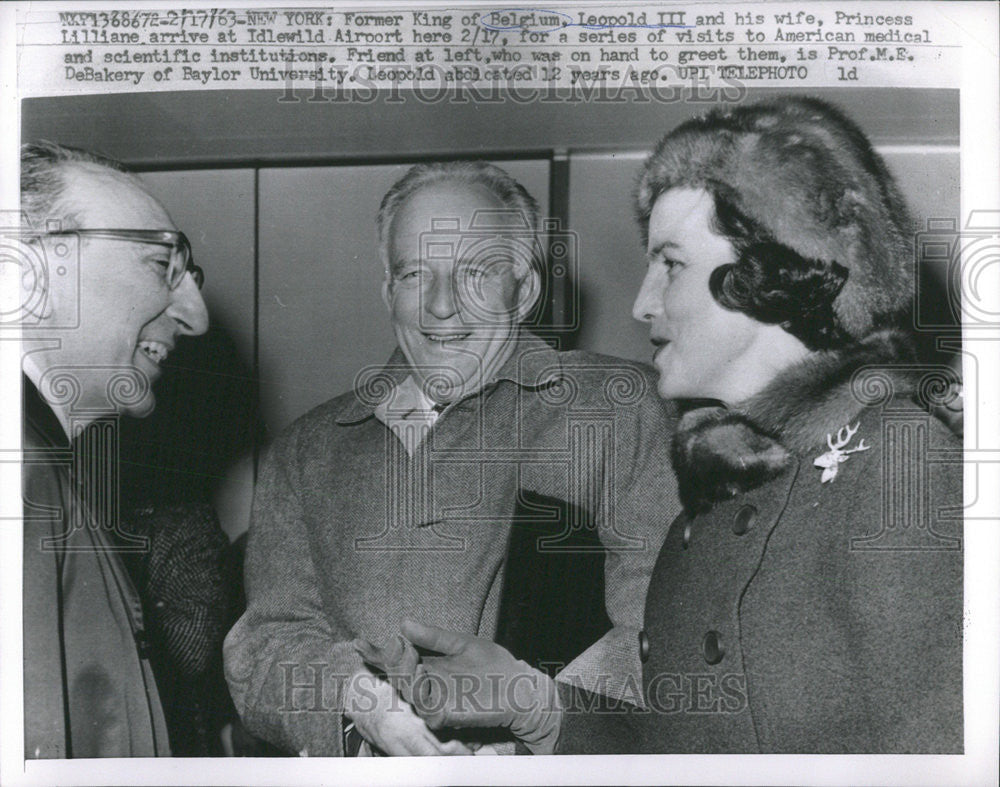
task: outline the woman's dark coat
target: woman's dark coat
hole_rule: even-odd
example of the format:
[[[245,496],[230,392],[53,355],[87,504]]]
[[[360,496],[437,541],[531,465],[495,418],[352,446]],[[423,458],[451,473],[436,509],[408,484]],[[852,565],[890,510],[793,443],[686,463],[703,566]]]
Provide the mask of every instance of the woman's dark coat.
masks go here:
[[[913,399],[933,399],[943,378],[897,360],[906,356],[905,341],[890,332],[875,334],[852,352],[822,354],[782,374],[762,393],[736,411],[700,407],[682,418],[673,448],[675,469],[687,511],[672,524],[654,571],[646,602],[642,688],[647,710],[636,712],[592,694],[560,687],[566,714],[557,749],[561,753],[650,752],[962,752],[962,443]],[[842,450],[864,447],[837,463],[828,443],[845,427],[858,428]],[[817,458],[824,465],[837,464],[835,476],[825,482]]]

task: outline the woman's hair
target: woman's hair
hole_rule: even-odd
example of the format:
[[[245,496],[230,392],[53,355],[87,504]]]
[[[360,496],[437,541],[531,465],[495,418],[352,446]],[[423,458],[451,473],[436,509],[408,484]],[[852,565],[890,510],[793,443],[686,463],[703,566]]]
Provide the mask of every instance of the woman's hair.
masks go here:
[[[805,258],[789,247],[773,239],[767,231],[752,219],[742,214],[721,184],[706,184],[714,199],[713,230],[730,241],[736,253],[736,261],[716,268],[710,276],[709,285],[713,297],[725,308],[742,312],[762,323],[779,325],[811,350],[835,349],[850,341],[833,309],[833,304],[848,278],[848,270],[835,261]]]
[[[739,310],[763,322],[780,325],[813,349],[830,348],[863,338],[876,329],[901,323],[911,308],[913,288],[912,224],[906,204],[886,165],[859,127],[837,108],[814,98],[787,96],[778,99],[711,112],[681,124],[662,139],[641,169],[635,193],[635,208],[644,240],[648,237],[650,213],[658,197],[672,188],[703,189],[714,196],[716,229],[734,244],[738,261],[722,267],[710,279],[713,296],[725,307]]]

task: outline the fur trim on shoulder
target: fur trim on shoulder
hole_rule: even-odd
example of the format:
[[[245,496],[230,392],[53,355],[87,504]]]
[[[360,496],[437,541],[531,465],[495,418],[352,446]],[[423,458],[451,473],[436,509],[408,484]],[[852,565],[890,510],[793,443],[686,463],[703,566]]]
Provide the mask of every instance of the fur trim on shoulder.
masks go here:
[[[672,463],[677,477],[681,499],[685,509],[694,512],[705,510],[715,501],[731,498],[744,491],[757,487],[776,477],[790,464],[791,454],[774,438],[763,433],[743,415],[718,407],[709,407],[691,411],[682,417],[672,444]]]
[[[779,374],[765,389],[742,404],[738,409],[763,431],[776,435],[783,445],[800,454],[824,445],[828,432],[854,420],[866,405],[852,392],[851,381],[854,374],[862,367],[914,362],[913,344],[907,335],[895,330],[885,330],[872,334],[863,341],[844,350],[819,352]],[[893,374],[896,391],[908,390],[913,387],[904,371]]]
[[[863,341],[844,350],[816,353],[778,375],[764,390],[734,409],[714,406],[691,410],[680,419],[672,447],[672,460],[684,506],[691,511],[704,511],[717,501],[727,499],[759,486],[781,474],[793,461],[793,455],[808,453],[825,446],[828,433],[856,420],[865,405],[852,391],[852,378],[860,368],[913,361],[912,344],[906,335],[888,329],[871,335]],[[895,376],[895,391],[903,392],[912,388],[905,371]]]

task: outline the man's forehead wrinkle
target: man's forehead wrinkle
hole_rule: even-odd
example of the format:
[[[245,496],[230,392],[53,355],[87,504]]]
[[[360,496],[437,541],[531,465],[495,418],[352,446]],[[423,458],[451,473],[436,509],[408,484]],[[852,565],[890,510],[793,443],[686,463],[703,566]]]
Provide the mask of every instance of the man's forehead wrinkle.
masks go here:
[[[424,231],[431,231],[433,222],[441,220],[448,222],[460,221],[460,227],[467,228],[476,209],[502,210],[504,206],[499,197],[483,184],[466,182],[461,180],[443,180],[427,184],[408,196],[400,207],[399,213],[420,211],[428,214],[425,223]],[[473,203],[482,203],[474,208]]]
[[[146,191],[142,183],[128,174],[91,164],[75,164],[67,170],[65,196],[76,209],[82,227],[117,229],[177,229],[162,205]]]
[[[99,190],[112,190],[121,189],[125,191],[142,188],[141,182],[130,174],[121,172],[90,162],[70,162],[65,165],[65,177],[67,188],[73,188],[85,191]]]
[[[523,226],[518,220],[519,213],[499,206],[488,208],[484,207],[472,208],[462,211],[438,211],[431,214],[419,231],[423,233],[445,234],[452,231],[457,226],[461,231],[474,229],[478,232],[495,234],[499,236],[520,237],[524,232]]]

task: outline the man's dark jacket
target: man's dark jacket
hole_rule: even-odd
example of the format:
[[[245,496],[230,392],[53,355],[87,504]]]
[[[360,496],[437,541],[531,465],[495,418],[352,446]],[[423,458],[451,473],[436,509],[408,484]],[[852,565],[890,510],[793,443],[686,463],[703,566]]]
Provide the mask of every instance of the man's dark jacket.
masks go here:
[[[86,497],[100,492],[93,487],[101,482],[78,443],[70,444],[53,412],[41,399],[31,382],[25,377],[22,487],[24,506],[24,583],[23,596],[25,757],[34,758],[152,757],[170,754],[164,714],[146,651],[141,601],[105,529],[108,523],[95,521]]]

